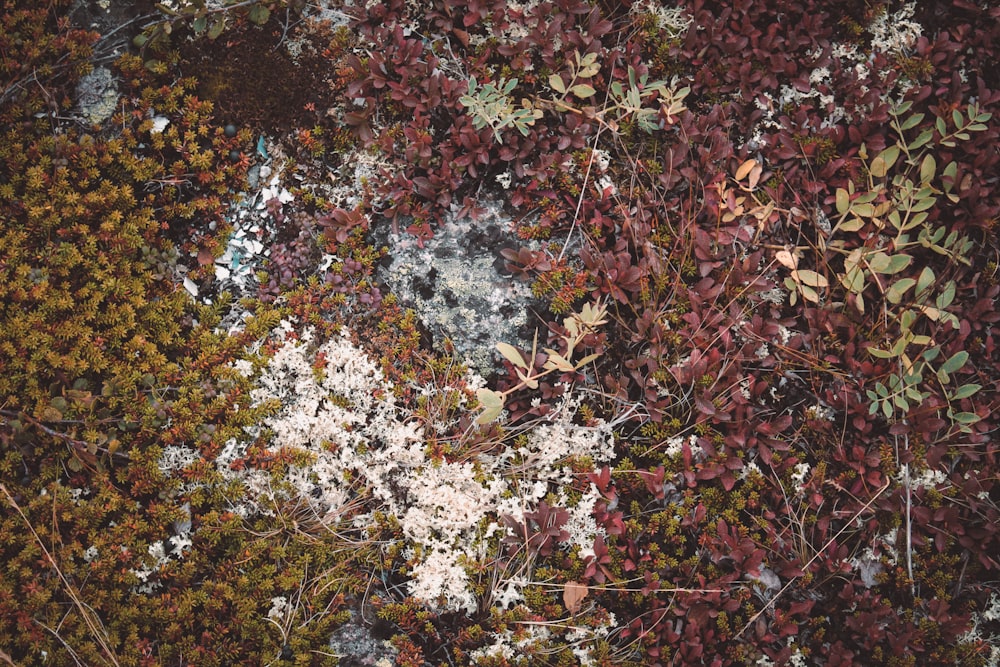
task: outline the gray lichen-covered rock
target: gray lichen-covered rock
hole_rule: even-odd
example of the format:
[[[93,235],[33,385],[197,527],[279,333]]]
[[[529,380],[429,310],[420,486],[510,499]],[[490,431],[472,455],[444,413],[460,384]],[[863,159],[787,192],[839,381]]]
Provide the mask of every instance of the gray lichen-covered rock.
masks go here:
[[[329,645],[338,658],[338,664],[354,667],[380,667],[394,664],[397,651],[386,641],[375,636],[379,631],[381,622],[377,622],[374,627],[370,627],[357,612],[351,611],[350,619],[336,630],[331,636]]]
[[[532,300],[530,287],[503,272],[503,259],[500,252],[504,247],[517,247],[517,241],[509,232],[510,221],[505,217],[499,204],[486,203],[486,212],[475,219],[450,216],[420,248],[416,238],[406,233],[394,234],[383,226],[372,233],[376,244],[388,246],[388,258],[380,270],[379,276],[406,306],[413,308],[439,348],[445,338],[450,339],[460,357],[480,374],[489,375],[495,368],[495,349],[498,342],[530,346],[530,340],[525,340],[528,318],[528,308]]]
[[[79,81],[77,88],[78,105],[80,114],[91,124],[98,125],[111,117],[115,111],[119,94],[116,81],[111,71],[105,67],[96,67]]]

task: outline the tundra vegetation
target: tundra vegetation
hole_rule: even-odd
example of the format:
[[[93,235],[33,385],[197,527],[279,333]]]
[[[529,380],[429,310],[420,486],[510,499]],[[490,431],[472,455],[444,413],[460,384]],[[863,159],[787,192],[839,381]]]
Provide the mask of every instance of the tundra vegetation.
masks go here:
[[[322,7],[299,0],[172,0],[138,24],[128,52],[110,58],[105,37],[70,23],[70,0],[12,0],[0,17],[0,660],[9,665],[357,665],[332,636],[347,623],[374,628],[382,665],[1000,665],[1000,463],[998,456],[1000,241],[1000,8],[966,0],[757,2],[566,0],[331,0]],[[385,249],[371,244],[370,229],[388,225],[426,241],[449,211],[475,216],[486,197],[502,198],[522,247],[502,251],[508,271],[538,298],[533,345],[500,344],[492,377],[478,377],[445,347],[431,349],[417,319],[374,276]],[[113,69],[119,86],[112,116],[96,125],[79,111],[77,84],[97,63]]]

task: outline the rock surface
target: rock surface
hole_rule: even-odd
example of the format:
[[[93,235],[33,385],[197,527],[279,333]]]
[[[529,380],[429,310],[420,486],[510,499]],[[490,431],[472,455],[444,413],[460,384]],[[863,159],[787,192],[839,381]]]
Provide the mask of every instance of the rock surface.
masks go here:
[[[509,230],[510,223],[498,202],[488,202],[483,205],[486,212],[475,219],[450,214],[430,239],[420,246],[416,238],[406,233],[394,234],[383,225],[372,232],[375,245],[385,245],[390,250],[378,276],[406,306],[413,308],[439,348],[449,339],[460,357],[476,371],[485,376],[494,372],[496,343],[504,342],[516,345],[530,345],[528,310],[532,300],[530,288],[504,271],[501,250],[506,247],[517,247],[518,243]]]

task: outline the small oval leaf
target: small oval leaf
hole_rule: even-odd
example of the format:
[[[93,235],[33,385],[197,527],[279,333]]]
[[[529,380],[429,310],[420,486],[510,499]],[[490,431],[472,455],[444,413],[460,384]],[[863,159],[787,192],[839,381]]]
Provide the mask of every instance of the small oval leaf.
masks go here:
[[[528,369],[528,365],[524,360],[519,350],[509,344],[500,342],[496,344],[496,348],[500,353],[506,359],[516,366],[526,370]]]
[[[939,370],[949,374],[956,372],[964,366],[968,360],[969,356],[969,353],[963,350],[956,353],[943,363]]]
[[[836,208],[839,214],[843,215],[846,214],[850,207],[849,195],[846,189],[840,188],[839,187],[836,191]]]
[[[825,276],[811,270],[800,270],[796,271],[793,271],[792,276],[798,282],[814,287],[824,288],[828,286],[828,282]]]
[[[966,384],[958,388],[951,397],[952,400],[958,400],[970,397],[979,391],[983,387],[978,384]]]

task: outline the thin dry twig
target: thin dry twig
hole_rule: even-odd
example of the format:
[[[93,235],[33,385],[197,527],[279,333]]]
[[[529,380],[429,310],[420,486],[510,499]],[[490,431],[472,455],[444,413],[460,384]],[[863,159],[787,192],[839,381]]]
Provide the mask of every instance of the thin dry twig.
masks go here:
[[[848,530],[853,522],[873,505],[876,501],[891,485],[891,481],[887,481],[885,485],[860,509],[854,515],[839,531],[824,544],[802,568],[803,572],[807,571],[811,564],[825,552],[842,534]],[[756,622],[758,618],[774,605],[777,600],[795,581],[799,577],[792,577],[754,616],[750,618],[744,626],[733,636],[734,641],[742,636],[747,629]]]

